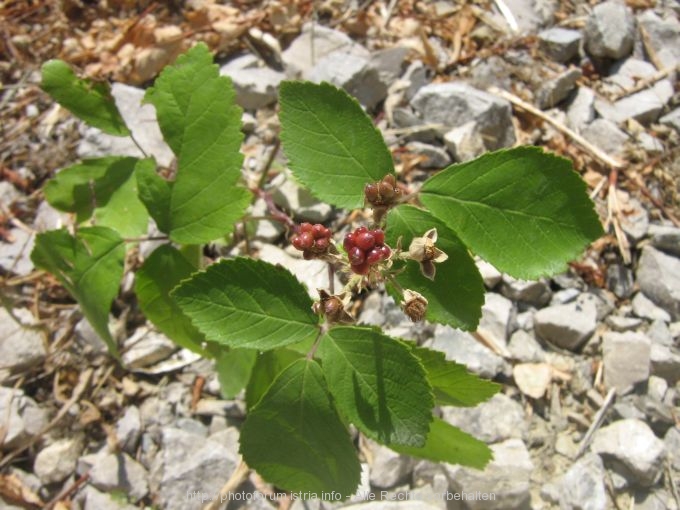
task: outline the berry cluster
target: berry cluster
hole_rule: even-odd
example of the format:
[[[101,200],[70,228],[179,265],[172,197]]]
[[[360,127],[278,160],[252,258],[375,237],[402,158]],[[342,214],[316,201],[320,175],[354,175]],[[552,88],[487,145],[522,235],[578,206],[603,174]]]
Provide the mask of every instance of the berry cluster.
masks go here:
[[[368,274],[371,266],[389,258],[391,254],[390,248],[384,244],[385,236],[384,232],[380,229],[370,230],[363,226],[345,236],[343,244],[348,256],[351,266],[353,272],[362,275]]]
[[[313,224],[305,222],[298,227],[298,232],[292,237],[291,242],[295,248],[303,252],[303,259],[309,260],[324,254],[328,253],[331,243],[331,230],[320,224]]]
[[[397,203],[401,196],[401,191],[397,185],[395,177],[391,174],[387,174],[383,179],[377,182],[366,184],[364,191],[366,202],[372,206],[374,210],[374,221],[379,222],[389,208]]]

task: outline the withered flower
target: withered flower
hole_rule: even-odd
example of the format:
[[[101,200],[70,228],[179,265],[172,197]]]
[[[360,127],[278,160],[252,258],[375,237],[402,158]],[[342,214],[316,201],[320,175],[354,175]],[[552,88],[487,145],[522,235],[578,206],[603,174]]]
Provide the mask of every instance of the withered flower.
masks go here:
[[[401,304],[402,309],[407,316],[414,322],[423,320],[426,314],[428,303],[427,299],[419,293],[408,289],[406,289],[403,294],[404,300]]]
[[[312,307],[314,313],[325,316],[329,323],[354,323],[354,318],[345,311],[345,307],[349,302],[350,296],[345,292],[338,295],[329,295],[324,289],[318,289],[320,300],[314,303]]]
[[[429,279],[434,280],[436,269],[434,263],[440,263],[448,260],[448,255],[434,245],[437,239],[437,230],[434,228],[429,230],[421,237],[413,239],[409,247],[409,257],[419,262],[421,267],[422,274]]]

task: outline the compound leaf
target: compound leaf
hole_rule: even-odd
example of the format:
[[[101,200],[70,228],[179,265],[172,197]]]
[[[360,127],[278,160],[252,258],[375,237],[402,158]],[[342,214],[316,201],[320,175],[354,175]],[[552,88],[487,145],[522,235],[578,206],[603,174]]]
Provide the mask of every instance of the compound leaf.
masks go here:
[[[126,136],[131,134],[120,113],[110,92],[110,88],[108,82],[96,82],[91,80],[78,78],[68,64],[61,60],[50,60],[41,67],[42,80],[41,88],[53,98],[59,104],[90,125],[100,129],[104,132],[116,136]]]
[[[206,271],[198,273],[175,289],[172,293],[183,312],[191,318],[193,323],[209,340],[236,348],[246,348],[264,350],[280,347],[316,337],[318,330],[318,318],[311,310],[312,302],[306,290],[288,270],[262,261],[244,258],[237,258],[219,262],[208,267]]]
[[[340,327],[329,330],[321,340],[318,350],[324,374],[329,384],[330,390],[341,413],[369,437],[387,445],[398,444],[412,446],[423,446],[428,432],[434,400],[422,366],[405,345],[372,329],[352,327]]]
[[[440,419],[435,417],[431,425],[426,444],[421,448],[402,446],[390,446],[390,448],[400,453],[437,462],[444,462],[452,464],[458,464],[479,469],[483,469],[492,458],[493,454],[489,447],[483,442]]]
[[[286,348],[279,349],[262,352],[258,354],[248,382],[246,386],[246,400],[247,408],[250,409],[257,404],[275,379],[284,369],[295,361],[303,356],[302,353]],[[250,349],[249,352],[255,352]]]
[[[162,245],[155,250],[145,261],[136,274],[135,291],[141,308],[147,318],[163,333],[179,345],[202,355],[206,354],[201,345],[204,340],[203,336],[193,325],[188,317],[183,313],[175,300],[169,293],[183,280],[189,277],[195,269],[185,257],[175,248],[170,245]]]
[[[471,249],[500,270],[518,278],[531,279],[563,271],[568,261],[576,258],[586,245],[603,234],[599,219],[587,194],[585,183],[573,169],[570,161],[531,147],[519,147],[486,154],[472,161],[449,167],[426,181],[421,189],[420,200],[433,214],[449,226]]]
[[[439,235],[435,245],[448,255],[448,260],[436,264],[436,273],[434,281],[423,276],[419,265],[416,261],[395,262],[395,264],[405,264],[405,270],[396,276],[397,281],[402,288],[417,291],[428,300],[428,305],[426,318],[431,321],[449,325],[455,328],[475,330],[481,316],[481,308],[484,302],[484,290],[483,281],[475,264],[466,247],[449,227],[426,211],[407,205],[402,205],[390,211],[387,217],[386,240],[392,247],[402,237],[402,249],[407,250],[414,237],[422,237],[429,229],[436,228]],[[388,285],[387,290],[397,303],[402,302],[402,295],[394,286]]]
[[[135,237],[146,233],[148,228],[148,213],[138,197],[136,173],[142,169],[154,171],[155,165],[153,159],[138,160],[132,157],[106,157],[102,158],[89,159],[60,171],[44,188],[46,199],[54,207],[63,211],[75,213],[79,223],[92,218],[97,225],[109,227],[128,237]]]
[[[362,206],[364,185],[379,180],[387,174],[393,172],[392,157],[379,132],[356,100],[343,91],[327,83],[316,84],[308,82],[283,82],[280,87],[280,103],[281,141],[291,169],[297,178],[319,199],[339,207],[354,208]]]
[[[235,94],[230,78],[220,75],[207,46],[200,43],[178,58],[174,65],[165,67],[153,87],[146,92],[145,101],[152,103],[156,109],[160,127],[166,141],[177,157],[178,165],[177,176],[169,190],[168,211],[164,214],[166,221],[162,221],[172,240],[186,244],[201,244],[220,237],[243,215],[251,199],[250,191],[238,184],[243,158],[239,150],[242,141],[241,124],[241,110],[234,102]],[[149,211],[156,218],[158,211]]]
[[[464,365],[447,360],[442,352],[407,344],[411,348],[411,352],[419,359],[425,368],[428,380],[433,389],[437,405],[450,405],[462,407],[471,407],[487,400],[499,391],[501,387],[499,384],[483,379],[469,372]]]
[[[98,334],[104,340],[112,354],[117,356],[117,347],[108,328],[108,317],[112,302],[118,292],[120,281],[123,275],[125,249],[123,241],[117,233],[109,228],[97,226],[78,229],[77,237],[72,237],[65,229],[48,231],[37,236],[31,258],[35,265],[48,271],[56,276],[62,284],[79,303],[85,316]]]
[[[242,427],[240,439],[240,451],[246,463],[269,482],[288,491],[313,493],[320,497],[322,492],[339,492],[342,498],[352,495],[358,486],[360,474],[360,465],[348,432],[334,408],[322,371],[317,362],[301,358],[288,366],[277,378],[259,402],[249,413]]]
[[[224,399],[233,399],[247,384],[251,376],[257,357],[257,352],[250,349],[230,349],[222,346],[220,353],[216,356],[215,366],[220,386],[220,391]]]

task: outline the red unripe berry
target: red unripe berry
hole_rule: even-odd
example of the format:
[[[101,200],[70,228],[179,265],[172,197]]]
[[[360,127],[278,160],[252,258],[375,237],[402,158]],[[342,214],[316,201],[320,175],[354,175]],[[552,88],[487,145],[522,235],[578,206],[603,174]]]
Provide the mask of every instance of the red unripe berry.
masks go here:
[[[388,259],[391,255],[391,250],[387,245],[383,245],[380,249],[382,257],[383,261],[384,260]]]
[[[311,223],[305,222],[303,223],[301,223],[299,227],[299,231],[300,233],[305,232],[310,232],[310,234],[313,230],[313,226]]]
[[[316,239],[314,245],[315,248],[319,251],[326,251],[330,244],[330,240],[326,237],[321,237],[323,238]]]
[[[349,261],[351,265],[359,265],[364,263],[365,259],[365,254],[360,248],[355,246],[351,248],[348,252]]]
[[[354,235],[357,236],[362,233],[367,232],[368,232],[368,228],[364,226],[360,226],[355,230]]]
[[[345,236],[343,243],[343,246],[346,252],[350,252],[349,251],[353,246],[354,248],[354,237],[355,237],[353,233],[350,233]]]
[[[355,242],[356,246],[357,246],[363,250],[369,250],[376,245],[376,241],[373,234],[370,232],[363,232],[355,237]]]
[[[377,247],[376,247],[372,249],[371,249],[366,258],[366,262],[370,265],[376,264],[377,263],[381,261],[383,257],[381,248]]]
[[[304,249],[301,243],[301,240],[299,236],[297,235],[296,235],[292,237],[291,241],[294,247],[299,250],[303,250]]]
[[[367,275],[370,269],[370,265],[368,263],[364,262],[365,263],[357,264],[353,264],[352,263],[351,268],[353,272],[360,275]]]
[[[385,234],[383,230],[379,229],[376,229],[372,231],[372,232],[375,242],[376,245],[380,245],[384,244],[385,236]]]
[[[314,238],[311,232],[307,231],[303,231],[303,232],[299,234],[298,239],[299,237],[299,243],[302,249],[311,249],[314,244]]]

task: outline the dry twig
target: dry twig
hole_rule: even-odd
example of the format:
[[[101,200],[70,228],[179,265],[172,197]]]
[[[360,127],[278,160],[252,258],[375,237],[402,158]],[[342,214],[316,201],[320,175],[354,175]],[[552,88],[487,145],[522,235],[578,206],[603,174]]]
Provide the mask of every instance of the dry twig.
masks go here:
[[[605,415],[610,406],[612,405],[615,399],[616,392],[614,388],[612,388],[607,395],[602,406],[596,414],[591,425],[583,439],[580,447],[576,455],[575,459],[577,459],[583,454],[590,443],[594,434],[599,428],[604,420]]]
[[[491,93],[507,100],[516,106],[538,117],[547,122],[556,129],[570,138],[600,161],[608,166],[619,169],[624,167],[624,163],[618,159],[608,154],[601,149],[592,144],[579,134],[547,115],[537,108],[511,93],[495,87],[491,87],[487,90]]]

